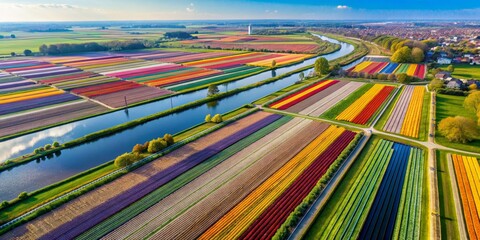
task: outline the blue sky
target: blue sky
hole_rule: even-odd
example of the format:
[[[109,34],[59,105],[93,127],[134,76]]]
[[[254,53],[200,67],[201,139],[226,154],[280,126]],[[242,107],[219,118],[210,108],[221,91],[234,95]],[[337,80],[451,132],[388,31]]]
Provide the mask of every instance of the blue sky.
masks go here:
[[[472,0],[399,0],[395,1],[385,0],[297,0],[199,0],[73,0],[0,0],[0,21],[58,21],[69,20],[73,21],[92,20],[184,20],[207,19],[304,19],[327,20],[381,20],[418,19],[480,19],[480,1]]]

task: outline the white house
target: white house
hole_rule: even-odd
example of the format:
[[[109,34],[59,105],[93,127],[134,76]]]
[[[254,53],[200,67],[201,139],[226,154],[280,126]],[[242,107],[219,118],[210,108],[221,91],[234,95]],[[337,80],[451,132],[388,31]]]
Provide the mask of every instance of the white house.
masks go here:
[[[437,60],[438,65],[439,64],[450,64],[452,63],[452,59],[443,57],[439,58]]]

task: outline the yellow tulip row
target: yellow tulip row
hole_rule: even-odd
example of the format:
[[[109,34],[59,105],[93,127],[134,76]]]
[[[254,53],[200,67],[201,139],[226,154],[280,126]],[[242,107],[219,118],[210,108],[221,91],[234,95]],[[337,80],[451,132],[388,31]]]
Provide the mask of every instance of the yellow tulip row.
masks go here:
[[[64,91],[57,89],[49,87],[48,88],[34,89],[36,90],[17,93],[13,93],[2,95],[0,95],[0,103],[3,104],[15,102],[44,97],[62,94]]]
[[[425,94],[425,90],[423,86],[418,86],[414,88],[414,90],[407,111],[406,115],[401,128],[400,134],[403,135],[415,138],[418,138],[420,125],[422,114],[424,94]]]
[[[367,67],[373,62],[370,61],[366,61],[362,62],[360,64],[356,65],[352,71],[353,72],[360,72]]]
[[[205,232],[199,239],[234,239],[239,237],[269,206],[276,199],[294,182],[307,167],[339,137],[346,129],[331,126],[308,145],[293,158],[258,187]]]
[[[305,54],[285,54],[285,55],[278,57],[270,59],[264,60],[248,63],[248,65],[262,67],[272,67],[272,62],[274,59],[277,65],[277,66],[290,64],[293,63],[301,61],[308,57],[311,57],[311,55]]]
[[[292,97],[286,99],[270,107],[276,109],[282,106],[298,99],[318,89],[323,87],[328,84],[332,82],[332,80],[327,80],[303,92]]]
[[[367,106],[369,102],[373,100],[376,95],[384,88],[384,85],[378,84],[376,84],[371,88],[364,94],[335,118],[338,120],[342,120],[351,122],[356,117],[361,113],[363,109]]]
[[[410,64],[407,70],[407,75],[411,76],[415,76],[415,72],[418,65],[419,64]]]

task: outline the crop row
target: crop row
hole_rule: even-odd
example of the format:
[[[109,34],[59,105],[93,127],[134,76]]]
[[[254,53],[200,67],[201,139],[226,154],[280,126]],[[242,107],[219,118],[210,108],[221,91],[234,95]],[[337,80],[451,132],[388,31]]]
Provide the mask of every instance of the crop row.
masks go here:
[[[227,164],[227,160],[233,155],[274,131],[291,120],[291,117],[284,117],[278,120],[245,138],[234,144],[205,161],[154,191],[150,194],[107,219],[79,236],[79,239],[97,239],[106,234],[105,238],[113,239],[119,239],[127,236],[142,226],[151,226],[157,221],[162,221],[159,216],[166,217],[170,211],[165,206],[165,202],[169,202],[169,199],[176,199],[170,203],[179,204],[186,201],[181,198],[188,196],[191,200],[193,197],[187,193],[194,189],[193,184],[196,188],[196,193],[200,193],[203,190],[208,192],[210,188],[201,184],[195,185],[196,182],[202,182],[202,175],[210,171],[221,173],[220,168]],[[225,167],[225,171],[232,171],[233,168],[241,167],[240,161],[233,163]],[[226,179],[219,179],[216,184],[223,184]],[[211,175],[206,174],[210,180],[215,178]]]
[[[336,117],[337,120],[341,120],[363,125],[365,125],[375,113],[388,97],[395,88],[391,86],[387,86],[379,84],[376,84],[371,88],[351,105],[348,107]]]
[[[258,119],[257,121],[251,122],[245,119],[242,126],[235,123],[232,126],[233,129],[238,128],[234,125],[241,127],[236,131],[224,137],[219,141],[213,142],[201,149],[195,151],[188,145],[182,148],[188,151],[194,151],[188,157],[179,159],[175,162],[169,161],[167,156],[159,162],[155,160],[152,164],[159,164],[168,166],[159,171],[152,172],[147,178],[142,178],[141,182],[130,183],[130,188],[125,189],[125,185],[120,187],[123,191],[118,192],[112,197],[104,199],[105,191],[92,192],[91,195],[100,196],[100,199],[96,200],[97,205],[92,205],[92,201],[82,208],[84,209],[68,222],[60,225],[56,223],[57,227],[48,232],[44,237],[47,238],[55,238],[60,236],[68,238],[72,238],[88,229],[124,208],[137,201],[146,195],[204,161],[229,146],[280,118],[281,117],[277,115],[258,113],[247,117],[253,119]],[[180,148],[170,157],[182,156]],[[129,174],[124,178],[136,178],[135,174]],[[115,181],[108,185],[122,184],[121,181]],[[144,166],[138,170],[142,173],[142,169],[149,168]],[[227,132],[228,128],[221,132]],[[71,214],[66,211],[65,214]]]
[[[277,230],[286,220],[290,213],[294,211],[296,207],[300,204],[327,171],[340,154],[349,144],[355,138],[355,132],[344,131],[323,153],[319,155],[311,165],[289,186],[287,190],[268,207],[248,228],[242,235],[240,239],[271,239],[275,234]]]
[[[470,239],[480,239],[480,167],[477,158],[453,154],[452,153],[452,158],[461,199],[461,203],[468,233]]]
[[[384,174],[381,183],[363,226],[359,236],[360,239],[391,239],[392,237],[403,188],[411,148],[406,145],[395,143],[393,146],[393,153],[385,173]]]
[[[284,110],[289,108],[322,91],[339,82],[340,81],[334,80],[324,80],[326,81],[321,81],[317,83],[290,95],[271,104],[270,103],[270,107],[275,109]]]
[[[380,62],[365,61],[349,69],[348,71],[353,72],[361,72],[371,74],[381,73],[384,74],[396,74],[405,73],[410,76],[414,76],[423,79],[426,73],[426,68],[424,64],[400,64],[396,63]]]
[[[212,226],[208,230],[203,233],[200,239],[229,239],[236,238],[242,234],[265,209],[281,195],[314,161],[319,155],[323,152],[343,133],[344,129],[331,126],[326,130],[293,158],[289,161],[246,197]]]
[[[410,154],[406,179],[398,212],[394,233],[392,239],[420,239],[421,225],[420,218],[421,220],[422,206],[422,199],[424,168],[425,159],[424,158],[424,152],[421,150],[416,148],[412,148]]]
[[[229,180],[222,182],[221,186],[216,188],[212,185],[208,184],[205,188],[209,193],[186,209],[181,208],[176,209],[178,216],[170,222],[171,216],[165,219],[167,223],[162,222],[161,218],[157,224],[162,224],[154,231],[153,237],[161,237],[165,239],[191,239],[196,238],[221,218],[266,180],[286,164],[317,137],[328,128],[328,124],[302,119],[294,119],[266,137],[251,145],[229,159],[233,165],[234,172],[229,170],[225,173]],[[132,239],[136,239],[140,236],[131,235]],[[240,165],[241,170],[237,169],[237,164]],[[210,181],[215,182],[216,178],[212,178]]]

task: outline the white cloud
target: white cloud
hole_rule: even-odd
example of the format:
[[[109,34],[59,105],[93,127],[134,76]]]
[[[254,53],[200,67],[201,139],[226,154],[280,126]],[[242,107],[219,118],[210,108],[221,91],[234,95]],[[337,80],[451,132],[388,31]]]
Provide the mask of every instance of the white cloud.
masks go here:
[[[188,7],[187,6],[186,11],[191,13],[194,12],[195,12],[195,8],[194,3],[190,3]]]
[[[267,9],[266,11],[265,9],[265,13],[270,14],[276,14],[280,11],[276,10],[271,10]]]
[[[345,5],[339,5],[338,4],[337,9],[346,9],[351,8],[349,6]]]

